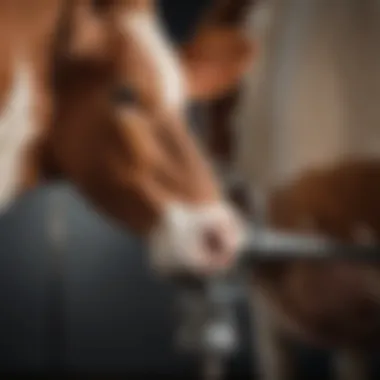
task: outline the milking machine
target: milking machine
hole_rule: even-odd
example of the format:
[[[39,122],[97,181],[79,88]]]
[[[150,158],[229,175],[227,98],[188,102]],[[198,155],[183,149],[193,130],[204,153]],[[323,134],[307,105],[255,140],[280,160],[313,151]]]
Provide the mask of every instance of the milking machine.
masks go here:
[[[201,371],[203,380],[219,380],[225,377],[228,359],[239,350],[239,332],[236,314],[236,304],[238,300],[248,300],[248,292],[245,271],[260,262],[305,258],[313,260],[355,260],[368,262],[380,260],[380,246],[345,244],[320,237],[312,236],[307,237],[294,234],[289,234],[259,227],[253,229],[247,245],[241,255],[241,259],[236,268],[229,275],[203,281],[199,279],[179,277],[176,280],[180,289],[178,300],[180,315],[179,325],[176,335],[176,343],[181,349],[201,356]]]

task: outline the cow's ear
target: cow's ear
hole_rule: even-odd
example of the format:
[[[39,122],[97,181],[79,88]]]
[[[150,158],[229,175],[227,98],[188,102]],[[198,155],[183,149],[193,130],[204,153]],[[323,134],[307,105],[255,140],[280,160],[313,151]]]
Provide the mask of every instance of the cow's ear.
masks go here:
[[[248,70],[256,57],[257,51],[257,46],[255,42],[246,38],[240,29],[234,28],[211,27],[202,31],[192,40],[181,49],[181,57],[187,77],[187,86],[189,90],[189,97],[194,100],[209,100],[221,97],[236,87],[242,77]]]

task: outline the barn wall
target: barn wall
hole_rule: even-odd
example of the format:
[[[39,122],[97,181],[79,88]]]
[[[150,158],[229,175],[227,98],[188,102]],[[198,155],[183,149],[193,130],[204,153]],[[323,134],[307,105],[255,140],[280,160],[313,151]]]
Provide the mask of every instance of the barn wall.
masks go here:
[[[378,157],[380,153],[380,113],[377,101],[380,90],[378,70],[380,55],[377,45],[380,37],[379,2],[354,0],[348,1],[309,0],[305,1],[293,0],[281,2],[274,0],[271,12],[272,21],[268,35],[262,40],[265,44],[263,56],[246,81],[243,96],[235,114],[235,125],[240,143],[238,151],[238,166],[246,178],[264,187],[289,181],[301,172],[311,167],[332,164],[348,156],[367,157]],[[258,35],[253,22],[248,20],[247,28],[251,34]]]

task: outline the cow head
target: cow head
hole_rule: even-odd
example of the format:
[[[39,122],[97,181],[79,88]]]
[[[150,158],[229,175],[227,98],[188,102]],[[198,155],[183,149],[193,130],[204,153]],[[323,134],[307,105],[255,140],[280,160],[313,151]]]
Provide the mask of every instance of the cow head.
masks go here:
[[[208,99],[219,95],[235,82],[248,64],[251,54],[250,44],[233,29],[208,30],[178,51],[172,47],[160,25],[154,2],[146,0],[74,0],[67,9],[67,20],[57,52],[56,110],[54,124],[43,151],[46,167],[68,178],[102,211],[127,227],[148,238],[152,242],[154,263],[166,270],[172,263],[197,272],[214,271],[223,268],[234,258],[243,233],[239,219],[222,194],[204,155],[198,146],[187,125],[185,114],[187,102],[192,99]]]

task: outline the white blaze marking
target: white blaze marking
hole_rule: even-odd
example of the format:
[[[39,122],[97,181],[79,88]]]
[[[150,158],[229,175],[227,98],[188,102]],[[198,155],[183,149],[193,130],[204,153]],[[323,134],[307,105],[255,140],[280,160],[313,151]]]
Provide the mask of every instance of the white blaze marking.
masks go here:
[[[160,226],[153,233],[151,239],[152,264],[155,269],[166,272],[179,269],[195,271],[202,271],[209,268],[214,269],[221,269],[213,267],[212,258],[213,256],[204,245],[203,234],[207,228],[223,228],[222,236],[227,254],[234,254],[244,241],[245,236],[242,223],[233,210],[226,204],[217,204],[200,207],[196,207],[183,204],[172,204],[167,209]],[[223,255],[224,251],[219,254]]]
[[[135,35],[143,46],[146,53],[150,54],[152,60],[159,76],[161,90],[161,94],[164,100],[165,106],[172,108],[177,108],[182,106],[184,101],[184,82],[182,73],[178,59],[173,48],[168,41],[162,28],[158,21],[153,15],[142,12],[132,12],[126,17],[124,27]]]
[[[0,212],[4,210],[13,200],[20,184],[22,165],[22,161],[25,147],[31,140],[33,136],[32,113],[31,107],[32,101],[30,73],[25,65],[17,62],[13,75],[14,75],[13,84],[6,101],[0,113]]]

